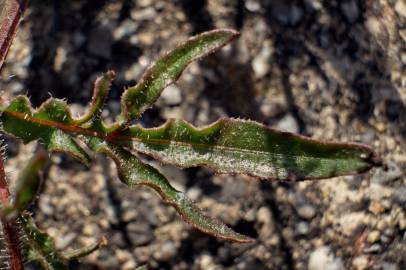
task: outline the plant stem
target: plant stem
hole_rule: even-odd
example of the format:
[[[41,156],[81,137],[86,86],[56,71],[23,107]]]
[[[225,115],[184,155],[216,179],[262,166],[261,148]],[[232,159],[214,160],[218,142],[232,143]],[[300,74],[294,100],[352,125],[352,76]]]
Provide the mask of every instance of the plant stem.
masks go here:
[[[5,217],[1,217],[1,222],[3,233],[5,243],[4,244],[7,250],[7,255],[9,258],[9,265],[11,270],[23,270],[23,266],[22,257],[20,249],[19,235],[15,218],[8,221]],[[0,153],[0,202],[2,206],[8,205],[10,201],[10,193],[8,188],[8,184],[6,180],[4,165],[4,159],[2,153]]]
[[[26,8],[28,0],[5,0],[0,5],[0,69],[2,67],[10,46],[19,24],[22,16]],[[9,220],[2,216],[0,218],[7,253],[7,257],[9,257],[8,265],[11,270],[23,270],[22,258],[19,243],[19,237],[16,220],[14,219]],[[4,166],[4,158],[1,152],[0,155],[0,204],[3,206],[10,204],[10,194],[6,178]]]
[[[26,8],[28,0],[4,0],[0,5],[0,17],[1,15],[0,22],[0,70],[8,53],[9,48],[17,30],[21,18]]]

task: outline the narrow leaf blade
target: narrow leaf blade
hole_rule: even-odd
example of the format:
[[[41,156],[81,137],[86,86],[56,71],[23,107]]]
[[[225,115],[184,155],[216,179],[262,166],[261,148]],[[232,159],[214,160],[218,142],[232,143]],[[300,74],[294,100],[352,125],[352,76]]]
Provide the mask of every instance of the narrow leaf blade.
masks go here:
[[[92,100],[90,106],[88,110],[84,115],[79,118],[74,120],[75,125],[80,125],[90,121],[91,120],[100,118],[101,112],[104,105],[106,99],[110,90],[111,85],[115,75],[114,71],[108,71],[101,76],[96,79],[94,83],[93,95]]]
[[[123,95],[121,100],[123,117],[128,121],[138,118],[147,109],[152,106],[165,87],[176,81],[188,64],[222,47],[232,41],[238,34],[236,31],[227,29],[220,29],[203,33],[191,38],[158,60],[146,71],[141,80],[136,86],[128,88]]]
[[[207,166],[219,173],[234,173],[245,174],[262,178],[289,180],[317,179],[364,172],[379,164],[379,159],[371,149],[365,145],[321,142],[290,133],[277,131],[253,121],[230,119],[222,119],[205,128],[196,128],[182,120],[170,120],[162,126],[157,128],[146,129],[140,126],[134,126],[112,140],[119,142],[128,147],[151,156],[163,162],[185,167],[198,166]]]
[[[220,221],[207,216],[190,200],[181,192],[173,188],[168,181],[158,170],[151,166],[143,163],[136,157],[129,152],[119,147],[111,145],[96,138],[91,138],[88,142],[89,147],[95,151],[107,154],[115,161],[121,180],[126,184],[131,187],[138,185],[145,185],[151,187],[159,193],[165,202],[173,206],[186,222],[202,232],[227,240],[239,242],[252,242],[253,239],[235,232]]]
[[[62,257],[69,261],[78,259],[86,256],[89,255],[102,247],[106,246],[108,242],[107,238],[103,236],[99,241],[95,242],[95,243],[85,247],[71,251],[62,252]]]
[[[36,198],[39,192],[41,185],[41,178],[40,171],[44,169],[45,166],[48,159],[47,153],[43,150],[36,153],[27,164],[23,170],[19,174],[12,208],[20,213],[28,208],[31,204]]]

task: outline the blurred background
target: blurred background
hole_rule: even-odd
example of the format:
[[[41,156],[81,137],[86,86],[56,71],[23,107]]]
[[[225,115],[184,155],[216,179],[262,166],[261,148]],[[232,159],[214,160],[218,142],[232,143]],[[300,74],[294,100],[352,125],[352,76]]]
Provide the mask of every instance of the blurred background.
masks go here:
[[[394,270],[406,269],[406,107],[406,0],[334,0],[330,1],[314,0],[126,0],[120,1],[32,0],[1,74],[1,96],[9,98],[26,92],[37,107],[50,96],[67,99],[76,113],[82,112],[92,95],[92,81],[107,69],[114,69],[117,74],[104,115],[110,121],[120,110],[119,99],[124,88],[135,84],[151,61],[194,34],[216,28],[233,28],[241,32],[241,36],[231,45],[197,63],[190,65],[176,84],[167,88],[155,106],[146,112],[140,122],[147,127],[159,125],[169,118],[183,118],[195,125],[206,125],[224,116],[254,119],[273,127],[325,140],[362,142],[371,146],[384,158],[385,166],[362,175],[296,183],[257,180],[244,176],[216,175],[204,168],[178,169],[156,163],[178,189],[182,190],[210,214],[219,218],[239,232],[258,239],[254,244],[237,244],[221,241],[196,231],[182,221],[173,209],[165,205],[153,191],[145,188],[130,190],[118,181],[114,166],[107,159],[98,156],[91,167],[87,168],[65,155],[54,155],[42,196],[32,208],[38,226],[56,238],[56,246],[61,249],[75,248],[95,242],[101,235],[108,235],[108,246],[82,260],[82,264],[71,269],[132,269],[145,263],[149,269],[201,269],[210,270],[233,269],[308,269],[312,270],[371,269]],[[7,170],[11,180],[36,148],[36,144],[23,145],[12,137],[6,137],[8,144]]]

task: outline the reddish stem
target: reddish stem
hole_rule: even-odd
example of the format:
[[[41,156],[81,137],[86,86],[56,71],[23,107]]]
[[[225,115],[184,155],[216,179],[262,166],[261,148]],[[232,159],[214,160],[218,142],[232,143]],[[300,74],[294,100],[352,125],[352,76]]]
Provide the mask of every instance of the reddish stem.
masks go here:
[[[22,16],[26,8],[28,0],[6,0],[1,2],[0,7],[0,69],[2,67],[16,32]],[[11,270],[23,270],[23,266],[21,253],[19,245],[19,239],[16,221],[15,219],[9,220],[3,217],[0,218],[4,237],[5,244],[9,258],[9,265]],[[9,191],[4,168],[4,159],[1,153],[0,156],[0,204],[3,206],[10,204],[10,193]]]
[[[1,2],[0,7],[0,69],[2,67],[16,32],[22,16],[26,8],[28,0],[6,0]],[[3,217],[0,217],[4,237],[5,245],[9,259],[9,265],[11,270],[23,270],[22,258],[19,243],[19,237],[16,220],[14,219],[9,220]],[[4,166],[4,158],[0,152],[0,205],[3,206],[10,204],[10,194],[6,178]]]
[[[0,18],[0,70],[7,55],[8,51],[16,32],[22,16],[26,8],[28,0],[5,0],[0,6],[1,10],[0,11],[1,20]]]
[[[10,270],[23,270],[22,254],[21,253],[19,243],[18,231],[15,219],[8,220],[2,216],[1,221],[2,227],[5,244],[9,258]],[[0,154],[0,199],[1,205],[8,205],[10,201],[10,193],[9,191],[4,168],[4,160],[2,154]]]

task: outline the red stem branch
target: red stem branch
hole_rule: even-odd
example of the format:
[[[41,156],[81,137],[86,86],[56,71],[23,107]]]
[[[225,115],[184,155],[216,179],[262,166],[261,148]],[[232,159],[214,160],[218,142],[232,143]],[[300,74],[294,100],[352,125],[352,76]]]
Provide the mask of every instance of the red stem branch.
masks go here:
[[[16,32],[22,16],[26,8],[28,0],[5,0],[0,3],[0,69],[2,67]],[[22,258],[19,244],[19,236],[16,221],[15,219],[9,220],[3,217],[0,218],[6,249],[9,259],[8,263],[11,270],[23,270]],[[3,206],[10,204],[10,194],[6,178],[4,166],[4,158],[0,152],[0,205]]]
[[[20,244],[18,231],[15,219],[8,220],[2,216],[1,221],[2,228],[6,248],[7,250],[7,254],[9,257],[9,264],[12,270],[23,270],[23,262],[19,244]],[[4,166],[4,158],[0,152],[0,202],[2,206],[8,205],[10,201],[10,194],[7,183],[6,178]]]
[[[0,66],[0,70],[7,55],[10,46],[17,30],[22,15],[23,15],[27,5],[28,0],[4,0],[0,5]]]

